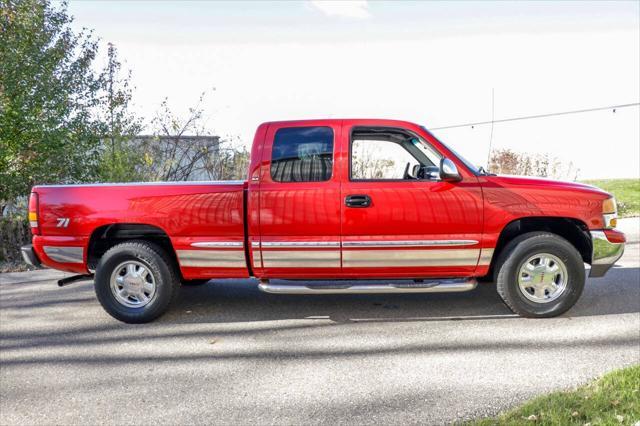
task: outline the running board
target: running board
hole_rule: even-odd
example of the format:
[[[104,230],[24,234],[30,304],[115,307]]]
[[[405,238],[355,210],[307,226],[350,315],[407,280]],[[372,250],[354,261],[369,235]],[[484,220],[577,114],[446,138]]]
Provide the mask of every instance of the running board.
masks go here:
[[[422,283],[398,284],[400,283],[378,284],[358,284],[314,285],[279,284],[261,283],[258,286],[261,291],[274,294],[378,294],[401,293],[430,293],[463,292],[473,290],[477,285],[476,279],[447,279],[449,280],[431,281],[426,281]]]

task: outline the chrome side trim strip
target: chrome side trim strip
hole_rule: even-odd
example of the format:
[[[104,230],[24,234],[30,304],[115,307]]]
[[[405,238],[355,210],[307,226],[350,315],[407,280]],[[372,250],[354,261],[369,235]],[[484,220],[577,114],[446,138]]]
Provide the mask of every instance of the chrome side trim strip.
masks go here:
[[[260,248],[260,242],[258,241],[253,241],[251,244],[252,248]]]
[[[179,262],[182,267],[214,267],[237,268],[245,268],[246,264],[244,255],[244,251],[240,250],[177,250],[176,252]]]
[[[43,249],[45,253],[48,257],[54,261],[62,263],[83,263],[83,247],[57,246],[44,246]]]
[[[423,247],[446,246],[462,246],[479,244],[477,240],[389,240],[387,241],[344,241],[342,244],[343,247],[371,248],[398,247]],[[319,248],[333,248],[340,247],[340,241],[274,241],[268,242],[262,241],[262,248],[302,248],[306,247]],[[258,247],[260,243],[253,242],[253,246]]]
[[[329,286],[323,285],[316,285],[314,286],[262,283],[258,286],[261,291],[269,293],[282,294],[372,294],[399,293],[431,293],[454,292],[461,292],[473,290],[477,285],[476,279],[460,279],[458,280],[450,280],[436,281],[417,284],[396,284],[392,283],[386,284],[353,284]]]
[[[478,266],[483,266],[490,265],[494,252],[494,248],[482,248],[480,252],[479,263],[478,261]]]
[[[342,243],[343,247],[356,247],[361,248],[370,247],[374,248],[381,247],[423,247],[446,246],[462,246],[478,244],[478,241],[474,240],[395,240],[397,241],[391,240],[387,241],[345,241]]]
[[[313,248],[336,248],[340,247],[340,241],[301,241],[293,242],[289,241],[267,242],[262,241],[262,248],[304,248],[308,247]]]
[[[208,248],[243,248],[243,242],[231,241],[213,241],[211,242],[196,242],[189,244],[193,247]]]
[[[448,250],[443,250],[346,250],[342,252],[343,267],[403,267],[458,266],[473,266],[477,265],[480,249],[454,249]]]
[[[282,267],[291,268],[340,268],[340,250],[305,250],[303,251],[262,251],[262,255],[263,267],[268,268]]]

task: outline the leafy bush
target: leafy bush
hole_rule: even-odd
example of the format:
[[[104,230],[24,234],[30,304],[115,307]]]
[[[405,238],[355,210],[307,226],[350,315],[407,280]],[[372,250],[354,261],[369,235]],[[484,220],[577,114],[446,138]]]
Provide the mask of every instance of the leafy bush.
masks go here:
[[[579,170],[570,162],[566,164],[547,153],[533,153],[519,152],[509,149],[497,149],[492,151],[490,160],[489,169],[492,173],[515,175],[532,176],[568,180],[576,180]]]

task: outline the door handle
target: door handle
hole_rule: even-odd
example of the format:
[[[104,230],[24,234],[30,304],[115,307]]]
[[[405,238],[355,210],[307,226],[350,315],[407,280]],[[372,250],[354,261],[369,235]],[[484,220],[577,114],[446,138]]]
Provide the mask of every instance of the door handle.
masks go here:
[[[345,204],[347,207],[358,208],[365,208],[370,206],[372,201],[368,195],[362,194],[352,195],[348,195],[345,199]]]

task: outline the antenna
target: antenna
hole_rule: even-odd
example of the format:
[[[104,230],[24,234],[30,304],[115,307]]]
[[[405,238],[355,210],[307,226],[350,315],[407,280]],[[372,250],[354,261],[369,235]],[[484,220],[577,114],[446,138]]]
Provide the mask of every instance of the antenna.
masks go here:
[[[489,171],[490,163],[491,159],[492,143],[494,129],[495,115],[495,93],[494,88],[492,88],[491,97],[491,121],[490,136],[488,149],[487,160],[487,165],[486,170]]]

